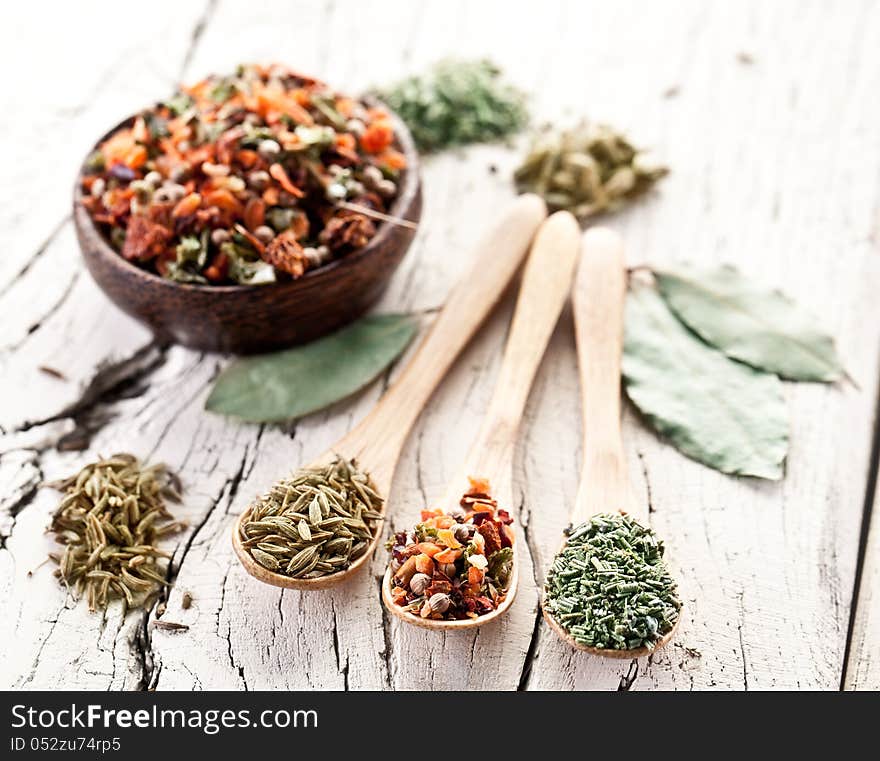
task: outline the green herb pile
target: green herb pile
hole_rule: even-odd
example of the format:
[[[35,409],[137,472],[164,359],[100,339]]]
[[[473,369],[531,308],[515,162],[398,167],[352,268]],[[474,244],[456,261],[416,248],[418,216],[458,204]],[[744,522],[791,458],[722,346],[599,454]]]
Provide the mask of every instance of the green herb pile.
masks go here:
[[[425,74],[404,79],[379,95],[405,122],[411,131],[419,149],[425,152],[439,151],[453,146],[497,140],[523,129],[528,120],[524,94],[501,80],[500,69],[488,60],[465,61],[457,60],[445,60],[437,63]]]
[[[555,559],[548,575],[545,587],[545,608],[577,643],[599,649],[631,650],[644,647],[651,648],[676,624],[681,606],[675,583],[663,561],[664,545],[650,529],[644,527],[628,516],[619,514],[602,514],[577,527]]]

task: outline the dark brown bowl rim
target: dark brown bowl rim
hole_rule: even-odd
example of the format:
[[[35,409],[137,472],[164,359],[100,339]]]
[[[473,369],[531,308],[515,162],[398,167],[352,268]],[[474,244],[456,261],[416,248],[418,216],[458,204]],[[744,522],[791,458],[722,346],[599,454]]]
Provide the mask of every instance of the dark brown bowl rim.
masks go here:
[[[74,190],[74,224],[78,227],[86,223],[99,243],[97,254],[150,283],[190,292],[223,294],[292,290],[302,287],[304,283],[317,279],[344,268],[352,267],[375,251],[390,236],[395,225],[389,221],[380,223],[376,233],[366,245],[326,264],[311,270],[295,280],[257,285],[208,285],[176,282],[140,267],[124,258],[114,250],[81,202],[83,197],[82,182],[88,157],[108,138],[121,129],[131,125],[138,114],[133,114],[119,122],[96,141],[84,159],[78,172]],[[389,114],[394,124],[397,148],[405,156],[407,165],[402,174],[398,194],[388,212],[390,216],[408,218],[407,213],[416,199],[420,190],[419,155],[409,129],[396,113],[380,100],[370,95],[360,98],[370,105],[384,108]],[[418,214],[416,219],[410,221],[418,223]]]

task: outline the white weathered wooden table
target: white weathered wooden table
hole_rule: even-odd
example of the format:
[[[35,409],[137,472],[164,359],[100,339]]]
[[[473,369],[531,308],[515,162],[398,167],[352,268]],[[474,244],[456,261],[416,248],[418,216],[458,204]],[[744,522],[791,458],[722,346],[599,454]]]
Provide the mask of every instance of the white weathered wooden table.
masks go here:
[[[880,323],[880,215],[880,7],[870,2],[404,2],[221,2],[152,2],[148,12],[114,2],[9,6],[2,29],[4,170],[0,208],[0,605],[0,687],[118,689],[665,689],[880,688],[880,519],[862,536],[873,496]],[[77,164],[95,137],[121,117],[208,72],[228,70],[241,60],[282,60],[352,91],[392,80],[447,54],[493,57],[531,97],[536,119],[571,120],[582,114],[616,124],[655,149],[674,169],[655,196],[612,221],[626,235],[631,263],[680,259],[735,263],[766,284],[777,284],[824,316],[860,386],[787,385],[794,431],[786,478],[780,484],[728,478],[681,457],[627,412],[626,431],[631,470],[683,582],[687,614],[674,645],[639,662],[606,662],[568,650],[544,627],[537,610],[538,590],[576,489],[581,434],[571,316],[564,313],[530,400],[515,462],[520,517],[526,528],[520,594],[505,622],[453,637],[408,627],[383,614],[378,594],[383,555],[358,580],[334,591],[304,594],[259,585],[234,562],[228,536],[233,519],[270,481],[324,449],[376,402],[388,377],[355,399],[286,427],[240,425],[202,411],[206,392],[227,358],[156,346],[147,332],[112,306],[82,269],[68,211]],[[68,599],[45,565],[29,577],[52,544],[43,531],[58,497],[38,484],[74,471],[96,455],[122,450],[167,462],[180,472],[188,491],[179,513],[192,527],[174,546],[174,584],[164,617],[190,625],[185,634],[153,629],[153,614],[92,613]],[[429,159],[424,167],[425,210],[421,232],[380,308],[423,312],[425,325],[464,266],[468,245],[512,191],[508,177],[519,153],[496,145]],[[401,527],[445,484],[473,435],[491,389],[512,304],[508,298],[464,355],[420,420],[407,446],[391,498],[391,524]],[[84,429],[93,432],[87,452],[57,451],[58,437]],[[65,381],[38,371],[41,364],[60,369]],[[185,590],[195,597],[191,609],[180,609]]]

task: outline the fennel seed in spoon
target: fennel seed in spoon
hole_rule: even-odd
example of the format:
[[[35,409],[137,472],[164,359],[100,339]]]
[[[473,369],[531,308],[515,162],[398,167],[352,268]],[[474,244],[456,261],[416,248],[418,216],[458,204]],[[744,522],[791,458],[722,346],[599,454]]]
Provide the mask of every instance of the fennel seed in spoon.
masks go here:
[[[384,499],[370,486],[369,476],[360,470],[355,462],[339,457],[323,468],[309,468],[298,470],[289,478],[275,483],[269,492],[252,504],[248,518],[240,526],[242,545],[258,564],[270,571],[294,578],[313,579],[345,570],[368,550],[382,516],[381,507]]]

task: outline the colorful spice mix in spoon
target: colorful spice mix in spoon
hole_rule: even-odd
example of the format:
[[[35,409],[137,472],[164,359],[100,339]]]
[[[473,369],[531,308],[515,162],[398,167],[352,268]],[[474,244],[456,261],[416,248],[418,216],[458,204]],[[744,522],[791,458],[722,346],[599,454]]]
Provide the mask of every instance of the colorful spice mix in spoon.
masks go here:
[[[321,81],[276,65],[242,65],[232,76],[211,76],[134,117],[133,123],[109,135],[87,161],[81,179],[86,209],[124,258],[171,280],[198,284],[264,284],[283,278],[298,278],[307,271],[368,244],[398,191],[397,181],[407,162],[396,147],[395,119],[384,109],[337,93]]]
[[[513,520],[490,495],[488,482],[471,478],[471,488],[463,495],[459,507],[447,513],[441,510],[422,510],[422,521],[409,532],[398,532],[387,544],[391,552],[392,600],[405,611],[430,619],[455,620],[480,617],[494,610],[504,601],[513,566]]]

